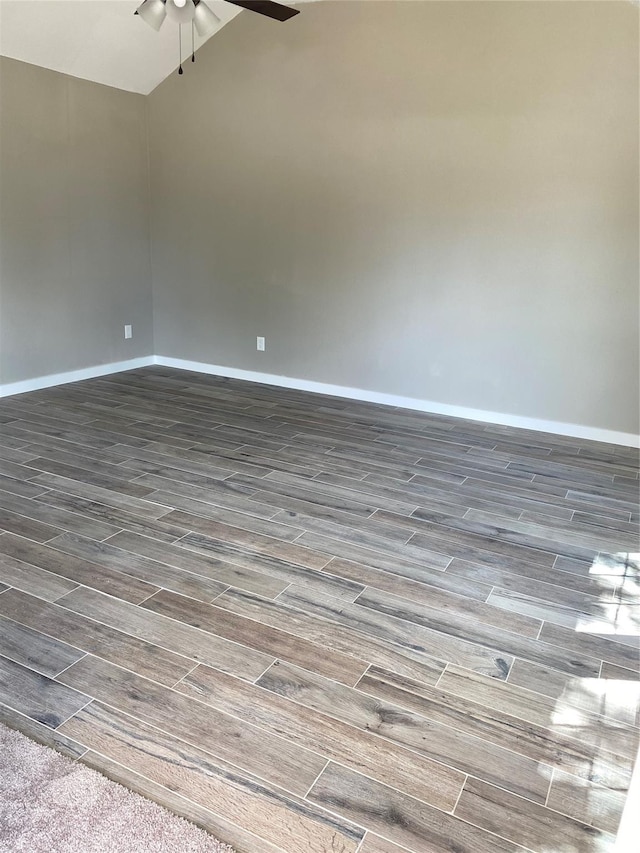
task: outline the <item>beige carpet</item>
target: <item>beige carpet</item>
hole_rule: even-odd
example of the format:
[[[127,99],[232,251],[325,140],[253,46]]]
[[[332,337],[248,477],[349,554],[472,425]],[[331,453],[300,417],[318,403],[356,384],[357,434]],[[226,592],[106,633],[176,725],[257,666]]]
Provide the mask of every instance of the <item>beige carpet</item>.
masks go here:
[[[30,740],[21,734],[0,724],[0,853],[144,853],[234,853],[231,849],[192,824],[80,764]]]

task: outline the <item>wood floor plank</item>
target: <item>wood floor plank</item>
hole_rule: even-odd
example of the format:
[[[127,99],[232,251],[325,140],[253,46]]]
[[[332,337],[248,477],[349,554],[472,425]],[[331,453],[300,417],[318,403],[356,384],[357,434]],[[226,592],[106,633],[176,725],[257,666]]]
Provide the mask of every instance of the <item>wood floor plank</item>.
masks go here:
[[[23,420],[16,420],[2,431],[21,439],[25,443],[21,446],[27,446],[36,441],[40,441],[45,437],[65,441],[70,449],[77,451],[79,447],[98,448],[109,448],[116,443],[117,439],[111,439],[107,436],[99,436],[92,432],[90,428],[86,426],[69,429],[67,424],[59,420],[53,425],[44,423],[42,418],[37,422]]]
[[[143,602],[142,607],[214,634],[299,665],[346,684],[355,684],[368,668],[369,663],[337,652],[276,628],[270,627],[211,604],[205,604],[163,590]]]
[[[103,450],[100,455],[95,456],[88,452],[79,453],[76,448],[72,450],[62,450],[57,447],[52,447],[45,441],[41,443],[36,443],[26,446],[34,455],[32,467],[38,467],[38,460],[42,459],[68,465],[90,472],[112,478],[125,480],[133,478],[120,467],[118,463],[125,460],[127,456],[115,454],[112,448]]]
[[[60,605],[46,603],[16,590],[10,590],[11,594],[0,601],[0,614],[51,638],[63,642],[115,664],[126,667],[139,674],[169,686],[173,685],[193,668],[194,661],[97,621],[87,618]]]
[[[0,508],[0,530],[28,538],[37,542],[45,542],[61,534],[62,530],[53,526],[26,517],[14,512]]]
[[[155,585],[126,575],[108,565],[101,566],[84,559],[62,552],[51,546],[39,544],[28,539],[8,533],[0,537],[0,553],[23,563],[28,564],[74,582],[74,586],[81,584],[128,601],[137,603],[160,589]]]
[[[445,573],[481,586],[485,589],[490,586],[525,595],[537,596],[546,602],[578,606],[588,601],[610,600],[610,596],[616,585],[616,581],[603,583],[600,579],[562,571],[559,567],[543,568],[526,563],[511,561],[506,569],[485,564],[467,562],[454,559],[447,568]],[[484,599],[491,593],[490,588]]]
[[[288,738],[275,736],[265,729],[249,724],[210,706],[206,706],[196,699],[153,682],[115,665],[91,656],[87,656],[61,673],[57,680],[100,701],[105,702],[137,719],[154,726],[169,734],[176,733],[180,739],[251,774],[302,797],[326,764],[326,758],[296,745]]]
[[[30,468],[23,464],[11,462],[6,460],[0,459],[0,472],[4,477],[20,481],[28,481],[38,473],[35,469]]]
[[[640,522],[632,517],[631,512],[629,515],[629,520],[615,517],[610,514],[596,513],[590,513],[581,511],[577,511],[573,513],[572,522],[590,529],[604,527],[607,529],[619,530],[633,534],[638,538],[640,534]]]
[[[601,491],[594,493],[585,490],[570,488],[565,495],[568,500],[576,501],[587,506],[597,506],[599,512],[605,508],[607,509],[612,508],[619,511],[637,512],[637,501],[632,498],[621,498],[608,495],[603,495]]]
[[[91,519],[105,522],[115,528],[112,535],[123,529],[143,535],[150,536],[161,542],[173,542],[182,536],[184,532],[182,528],[166,524],[161,521],[148,518],[92,500],[54,490],[50,490],[44,494],[38,496],[34,499],[46,505],[79,513]]]
[[[418,564],[425,562],[429,565],[442,568],[448,564],[450,557],[447,550],[437,547],[431,548],[427,545],[415,544],[415,533],[409,538],[410,531],[403,530],[393,539],[354,527],[349,527],[305,516],[292,518],[292,513],[285,513],[280,520],[290,520],[307,530],[297,541],[304,544],[307,538],[317,534],[331,541],[365,548],[387,557],[391,560],[397,559],[411,561]],[[389,527],[381,527],[381,534]],[[341,553],[336,551],[336,556]]]
[[[255,569],[289,584],[299,582],[311,589],[352,602],[361,592],[363,588],[361,584],[340,578],[318,570],[310,570],[303,565],[297,565],[286,558],[262,552],[248,550],[240,544],[236,544],[198,534],[187,534],[176,544],[191,551],[209,556],[217,556],[243,568]],[[329,563],[328,558],[321,563]],[[281,553],[276,548],[276,554]]]
[[[632,760],[556,732],[550,727],[539,726],[448,692],[388,673],[373,666],[358,683],[357,688],[375,697],[407,708],[427,718],[511,750],[539,762],[553,766],[580,777],[598,781],[604,786],[624,791],[628,785],[632,766]]]
[[[474,553],[488,552],[503,558],[525,559],[535,564],[552,565],[556,551],[549,554],[537,549],[523,536],[509,536],[510,527],[505,527],[512,522],[490,514],[483,515],[483,523],[470,521],[471,514],[478,511],[471,510],[461,519],[450,517],[438,523],[431,522],[424,518],[415,518],[416,533],[409,543],[428,549],[437,550],[464,559],[463,553]],[[380,517],[386,519],[387,515],[381,511]],[[454,548],[457,553],[450,553]],[[492,520],[491,526],[488,519]]]
[[[406,853],[408,848],[399,846],[368,831],[359,850],[359,853]]]
[[[617,548],[631,551],[637,546],[638,538],[635,534],[623,534],[618,531],[608,531],[604,528],[586,532],[580,531],[576,524],[564,525],[553,519],[543,519],[537,514],[531,519],[529,513],[524,513],[520,520],[515,521],[510,519],[505,522],[505,528],[513,535],[524,536],[539,544],[543,541],[548,541],[549,547],[558,553],[562,551],[567,544],[588,550],[596,551]],[[489,514],[475,510],[471,510],[464,518],[482,524],[491,524],[494,517]]]
[[[91,421],[90,428],[99,434],[105,434],[110,437],[116,436],[122,441],[128,441],[133,438],[145,441],[164,440],[168,443],[174,445],[178,448],[188,448],[190,441],[167,435],[166,429],[140,422],[133,423],[113,416]]]
[[[455,636],[401,619],[358,604],[349,605],[329,597],[310,594],[301,585],[292,585],[277,599],[289,606],[317,615],[331,622],[345,625],[360,634],[377,638],[409,651],[420,652],[432,658],[456,662],[467,667],[490,674],[497,678],[505,678],[513,659],[487,644],[480,645],[460,637],[458,631]]]
[[[451,560],[443,554],[429,553],[423,550],[418,554],[414,554],[415,560],[398,553],[394,554],[383,552],[344,540],[336,539],[310,532],[302,533],[297,541],[306,546],[334,557],[339,557],[361,563],[372,567],[418,580],[422,577],[426,568],[430,577],[432,569],[444,571]]]
[[[215,803],[216,813],[225,820],[244,826],[249,814],[253,833],[287,853],[298,853],[302,850],[318,853],[340,850],[344,853],[355,853],[364,832],[347,821],[294,797],[222,765],[202,751],[133,718],[94,702],[62,726],[62,733],[78,740],[93,750],[188,798],[199,805],[207,807]]]
[[[594,632],[633,635],[637,630],[640,623],[640,606],[633,601],[629,602],[590,600],[586,598],[573,605],[558,601],[550,602],[535,596],[503,589],[496,587],[487,599],[487,603],[511,613],[516,613],[570,629],[574,631],[590,630]]]
[[[46,487],[24,480],[15,479],[0,473],[0,491],[12,494],[19,495],[23,497],[32,498],[44,493],[48,490]]]
[[[475,510],[470,510],[463,519],[448,519],[446,532],[443,525],[434,528],[434,536],[450,536],[449,530],[456,530],[455,537],[456,541],[507,556],[528,559],[541,565],[551,565],[556,554],[564,554],[568,556],[580,556],[586,558],[591,554],[595,555],[601,547],[601,543],[587,541],[584,537],[568,532],[555,535],[548,529],[511,520],[502,520],[493,515]]]
[[[167,514],[167,507],[154,502],[146,497],[139,497],[128,495],[112,489],[83,482],[56,474],[43,473],[32,478],[31,482],[53,490],[58,490],[64,493],[104,504],[111,507],[128,511],[144,518],[155,520]]]
[[[543,484],[535,480],[530,483],[506,487],[473,478],[469,478],[458,490],[467,494],[473,494],[495,500],[507,500],[512,496],[516,501],[525,500],[533,505],[529,508],[551,515],[557,514],[550,508],[574,510],[587,509],[592,505],[578,498],[569,496],[567,489],[558,483],[550,484]],[[616,514],[620,513],[620,506],[617,501],[612,505],[606,508]]]
[[[49,747],[74,760],[79,758],[86,753],[86,747],[74,740],[62,734],[59,730],[53,729],[5,705],[0,702],[0,723],[23,734],[33,740],[45,746]]]
[[[505,505],[521,511],[530,510],[546,511],[550,514],[569,519],[572,515],[558,499],[565,494],[560,488],[539,492],[532,488],[532,483],[524,481],[520,482],[514,481],[507,484],[501,481],[499,477],[495,480],[483,479],[479,471],[456,486],[448,488],[448,492],[453,493],[450,498],[443,490],[443,484],[421,475],[412,478],[407,487],[413,491],[424,494],[426,498],[467,500],[467,508],[483,509],[505,517],[517,517],[511,512],[505,511]],[[415,513],[420,518],[420,510]]]
[[[315,476],[312,482],[290,475],[273,472],[262,479],[263,488],[294,496],[305,496],[310,491],[317,494],[328,506],[347,509],[354,502],[370,503],[379,509],[384,508],[401,515],[410,515],[420,503],[398,491],[393,493],[396,497],[386,498],[384,494],[376,492],[375,487],[367,490],[365,482],[352,477],[348,478],[348,485],[345,485],[347,479],[343,475],[331,474],[320,474]],[[230,478],[241,482],[248,482],[240,475],[234,475]]]
[[[129,577],[205,601],[211,601],[227,588],[226,584],[143,557],[119,548],[109,542],[99,542],[74,534],[63,534],[51,541],[51,546],[59,551],[120,572],[125,577]]]
[[[500,682],[449,664],[438,683],[438,688],[458,696],[544,727],[551,727],[554,732],[587,743],[602,747],[609,751],[634,759],[640,743],[640,732],[635,728],[586,711],[576,716],[575,708],[558,700],[553,700],[509,683]]]
[[[49,504],[14,495],[8,495],[0,493],[0,509],[11,511],[56,529],[71,531],[96,539],[103,539],[114,534],[119,531],[120,527],[100,521],[97,521],[85,516],[52,506]]]
[[[352,628],[339,624],[328,624],[327,620],[284,604],[279,600],[272,601],[239,591],[229,590],[216,600],[216,605],[275,627],[280,627],[294,634],[345,653],[359,655],[363,660],[365,654],[370,661],[383,667],[388,666],[395,671],[431,684],[436,683],[445,666],[444,662],[419,650],[407,647],[400,647],[386,641],[364,636]]]
[[[77,410],[67,404],[60,403],[56,405],[51,401],[45,406],[32,396],[22,394],[19,398],[14,396],[7,402],[8,406],[2,408],[7,412],[15,412],[15,419],[25,418],[33,420],[43,416],[68,423],[79,424],[86,424],[95,419],[95,415],[85,408],[84,410]]]
[[[363,518],[369,518],[374,514],[377,508],[374,504],[344,499],[334,499],[311,488],[307,489],[283,485],[278,488],[278,484],[268,484],[256,482],[257,489],[253,498],[273,507],[308,515],[317,514],[317,517],[332,520],[346,516],[355,516]]]
[[[133,448],[130,452],[130,457],[147,461],[166,467],[174,467],[209,477],[215,477],[222,479],[234,473],[246,473],[255,477],[264,477],[272,469],[259,464],[248,464],[238,460],[230,460],[222,456],[220,450],[203,448],[198,452],[182,449],[176,446],[170,447],[160,443],[160,438],[157,442],[151,442],[152,446],[147,444],[143,447]]]
[[[60,672],[84,656],[84,651],[74,648],[66,643],[43,634],[9,618],[0,615],[0,655],[46,676],[53,678]],[[0,610],[4,609],[6,599],[0,603]]]
[[[612,790],[562,772],[558,770],[554,770],[547,803],[547,807],[573,818],[579,822],[591,825],[614,835],[618,831],[626,797],[626,792]]]
[[[238,523],[237,512],[263,519],[269,519],[277,513],[279,509],[262,501],[254,495],[243,494],[236,484],[229,485],[227,480],[211,480],[204,486],[194,483],[186,483],[151,474],[145,474],[138,477],[135,482],[152,486],[155,490],[152,494],[157,502],[165,503],[172,508],[223,521],[228,518],[230,523]],[[255,526],[248,528],[258,531],[271,529],[268,525],[259,525],[254,521]],[[198,475],[190,475],[194,479]]]
[[[50,678],[54,678],[57,674],[84,656],[85,652],[58,639],[44,634],[4,615],[0,615],[0,655]],[[11,600],[11,595],[8,599],[3,599],[0,608],[0,612],[6,611],[6,602]]]
[[[158,442],[147,442],[141,441],[139,446],[131,446],[131,440],[126,438],[127,453],[130,460],[136,459],[150,464],[149,468],[143,468],[141,464],[137,469],[147,473],[155,473],[160,469],[172,468],[214,479],[225,479],[233,473],[228,467],[215,464],[215,456],[212,452],[209,462],[205,457],[181,451],[176,447],[169,447]],[[263,477],[269,469],[260,469],[256,466],[250,469],[250,473],[258,477]]]
[[[195,696],[245,721],[275,732],[283,732],[293,742],[324,756],[325,760],[329,758],[356,769],[365,774],[387,781],[405,793],[409,793],[444,810],[452,809],[460,792],[465,776],[454,768],[415,753],[399,745],[393,746],[375,735],[346,724],[335,718],[304,707],[253,685],[248,685],[209,667],[200,666],[189,675],[175,688],[191,696]]]
[[[236,853],[283,853],[282,848],[268,842],[235,823],[223,818],[215,812],[215,804],[209,802],[208,807],[198,804],[172,790],[168,785],[161,785],[117,762],[92,750],[88,750],[82,754],[82,763],[95,770],[103,775],[154,802],[207,831],[215,838],[224,838],[227,844],[231,845]]]
[[[177,494],[182,493],[183,486],[196,486],[213,493],[239,497],[253,495],[259,486],[250,487],[244,486],[230,477],[228,471],[216,470],[210,475],[198,473],[181,468],[164,465],[141,458],[129,456],[126,461],[121,463],[121,467],[138,472],[137,481],[143,484],[149,484],[157,491],[170,491]],[[257,478],[256,483],[260,484],[261,480]],[[185,494],[190,497],[190,491]]]
[[[373,519],[353,517],[349,514],[336,511],[318,514],[312,507],[311,512],[307,512],[290,509],[282,509],[273,517],[274,521],[295,525],[299,529],[309,531],[316,531],[340,539],[365,543],[369,546],[378,546],[383,549],[389,548],[394,549],[394,543],[403,547],[412,534],[413,530],[407,530],[403,526],[386,523],[378,518]]]
[[[638,681],[640,674],[639,670],[628,669],[603,661],[601,672],[601,678],[604,680],[617,680]]]
[[[273,536],[267,536],[215,521],[179,511],[172,511],[165,517],[167,522],[181,525],[186,529],[210,538],[239,545],[249,549],[311,569],[321,569],[329,561],[325,556],[310,549],[277,538],[280,533],[284,532],[286,536],[290,535],[286,531],[295,530],[295,539],[303,532],[284,525],[273,525]]]
[[[500,568],[508,568],[512,560],[529,561],[536,565],[549,567],[553,564],[557,551],[535,553],[533,549],[519,546],[515,546],[509,553],[502,553],[504,549],[497,547],[489,547],[494,543],[490,534],[483,537],[466,534],[453,533],[449,536],[438,535],[438,531],[428,534],[421,532],[415,533],[408,544],[432,552],[437,551],[450,557],[466,561],[491,565]],[[571,556],[575,553],[572,549]]]
[[[204,576],[224,585],[237,587],[273,599],[289,585],[289,579],[280,579],[260,571],[255,571],[215,557],[194,553],[181,546],[179,542],[166,545],[151,537],[139,535],[127,531],[119,534],[110,539],[110,543],[126,551]],[[354,597],[361,590],[357,587],[354,591]]]
[[[246,541],[266,544],[263,539],[286,542],[293,542],[303,532],[302,528],[296,527],[280,518],[276,519],[277,510],[255,502],[255,514],[251,513],[252,506],[248,504],[243,510],[229,509],[222,505],[173,494],[169,491],[157,491],[152,493],[152,498],[165,504],[172,510],[167,517],[169,521],[182,527],[186,531],[209,532],[214,535],[224,531],[229,536],[241,537],[251,533],[257,538]]]
[[[202,662],[247,679],[254,680],[274,662],[274,657],[213,635],[150,611],[87,589],[81,588],[63,597],[59,602],[64,607],[148,642],[191,659],[196,663]]]
[[[37,596],[46,600],[52,601],[76,588],[78,584],[57,575],[16,559],[4,553],[0,553],[0,578],[9,587],[14,587]]]
[[[0,656],[0,702],[11,709],[51,728],[56,728],[90,701],[91,697],[72,689],[7,658]]]
[[[609,485],[612,481],[614,473],[622,473],[623,469],[619,469],[613,464],[607,465],[607,473],[603,474],[595,471],[588,471],[576,464],[563,464],[557,458],[553,460],[531,459],[524,461],[514,461],[509,463],[509,469],[525,472],[529,474],[550,476],[571,482],[579,482],[603,485]]]
[[[353,605],[337,606],[331,599],[308,595],[305,590],[296,585],[288,588],[279,598],[282,602],[323,615],[333,621],[350,625],[358,630],[406,646],[417,647],[419,640],[426,653],[498,678],[506,678],[514,656],[543,661],[563,671],[584,676],[597,676],[600,669],[600,660],[572,652],[494,627],[489,628],[475,622],[472,629],[465,622],[462,628],[452,617],[440,617],[432,629],[429,625],[433,623],[426,610],[412,606],[410,601],[389,595],[377,595],[374,590],[364,592]],[[364,605],[374,601],[378,606],[374,609]]]
[[[28,442],[14,437],[10,435],[6,435],[4,431],[4,424],[11,424],[15,419],[11,414],[0,414],[0,445],[4,448],[20,449],[25,446]]]
[[[363,565],[353,561],[335,557],[324,567],[323,572],[345,578],[375,589],[405,597],[427,604],[434,603],[439,600],[448,600],[446,593],[452,593],[453,598],[460,597],[485,602],[492,590],[492,585],[454,579],[445,572],[422,570],[420,580],[415,580]],[[440,595],[442,590],[446,595]]]
[[[334,683],[303,669],[278,661],[256,682],[259,686],[318,711],[332,716],[360,729],[372,733],[466,773],[471,774],[544,804],[549,786],[550,768],[479,739],[469,737],[449,727],[427,719],[392,703],[382,702],[359,691]]]
[[[304,477],[311,478],[321,470],[321,466],[311,468],[304,461],[300,464],[286,460],[276,453],[262,455],[251,449],[235,451],[220,450],[216,448],[210,450],[204,445],[195,445],[187,452],[194,457],[205,457],[214,452],[218,465],[227,467],[230,472],[239,472],[257,476],[273,471],[281,471],[300,475]],[[242,417],[238,419],[225,417],[225,420],[230,420],[244,421]]]
[[[523,485],[528,486],[533,478],[529,475],[517,472],[510,473],[506,468],[498,469],[493,469],[489,466],[485,467],[446,462],[429,459],[422,459],[417,465],[423,473],[416,475],[420,482],[439,480],[453,484],[462,484],[468,477],[473,477],[482,482],[494,483],[511,488],[514,485]]]
[[[530,802],[486,783],[469,778],[453,814],[474,825],[491,832],[499,831],[504,834],[513,842],[534,850],[545,850],[551,837],[557,849],[567,849],[592,853],[602,853],[613,850],[615,839],[611,834]],[[508,818],[515,813],[519,816],[517,822]]]
[[[561,648],[566,649],[577,655],[586,654],[622,667],[633,668],[637,666],[640,658],[640,635],[635,634],[632,639],[632,646],[628,647],[620,642],[616,642],[616,634],[611,635],[610,639],[592,635],[585,631],[575,631],[561,626],[553,625],[547,622],[543,626],[540,635],[540,640]]]
[[[31,468],[34,472],[33,477],[37,473],[53,474],[66,479],[74,480],[87,485],[105,489],[133,497],[145,497],[152,491],[150,488],[131,482],[126,479],[89,471],[86,469],[48,459],[43,456],[29,462]]]
[[[354,822],[366,825],[378,833],[400,844],[412,853],[465,853],[514,853],[523,849],[519,846],[461,821],[414,799],[400,794],[392,788],[332,763],[321,775],[308,794],[308,800],[332,811],[338,811]]]
[[[120,433],[108,433],[94,429],[94,421],[82,425],[76,424],[69,425],[65,420],[49,418],[45,415],[29,415],[10,424],[2,428],[4,433],[23,440],[22,447],[35,444],[48,445],[48,449],[56,449],[78,455],[79,450],[108,449],[121,442],[142,446],[146,443],[144,439],[131,438]],[[43,458],[40,452],[37,458]]]
[[[618,720],[629,725],[640,726],[640,674],[636,671],[617,668],[607,671],[604,665],[600,678],[577,678],[542,665],[517,659],[511,669],[508,681],[512,684],[549,698],[554,702],[561,702],[576,708],[583,708],[597,715]]]
[[[477,602],[464,597],[435,592],[432,596],[430,604],[418,603],[414,597],[408,598],[396,593],[384,592],[374,589],[367,589],[356,599],[359,605],[394,615],[398,613],[398,618],[408,619],[448,633],[455,633],[468,639],[473,639],[474,632],[467,622],[471,619],[474,623],[531,638],[537,638],[543,620],[516,613],[508,613],[492,604],[490,594],[486,602]]]

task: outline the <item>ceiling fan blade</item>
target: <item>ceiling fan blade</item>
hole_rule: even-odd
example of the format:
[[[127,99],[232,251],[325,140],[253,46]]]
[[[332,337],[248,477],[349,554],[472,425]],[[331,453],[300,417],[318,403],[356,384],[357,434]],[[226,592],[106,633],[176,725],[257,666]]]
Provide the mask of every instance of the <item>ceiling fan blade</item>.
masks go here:
[[[291,8],[275,2],[271,0],[228,0],[226,1],[245,9],[253,11],[276,20],[283,22],[298,14],[300,10]]]

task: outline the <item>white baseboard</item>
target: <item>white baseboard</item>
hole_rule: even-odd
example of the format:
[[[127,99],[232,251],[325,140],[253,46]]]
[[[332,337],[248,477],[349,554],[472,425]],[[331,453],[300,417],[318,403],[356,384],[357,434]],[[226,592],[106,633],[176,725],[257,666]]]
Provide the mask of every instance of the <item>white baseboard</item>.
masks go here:
[[[38,377],[31,379],[0,385],[0,398],[69,383],[135,369],[156,363],[154,356],[145,356],[124,361],[100,365],[61,373]]]
[[[393,407],[478,421],[485,423],[519,428],[631,447],[640,447],[640,437],[633,434],[580,425],[563,423],[481,410],[325,383],[217,365],[158,355],[152,355],[16,382],[0,385],[0,398],[64,384],[140,368],[154,364],[206,374],[239,379],[279,387],[288,388],[358,401],[377,403]]]
[[[202,373],[250,381],[274,386],[306,391],[359,401],[372,402],[394,407],[473,420],[491,424],[506,426],[632,447],[640,447],[640,436],[611,430],[481,410],[423,400],[313,381],[264,373],[164,356],[155,355],[154,364]]]

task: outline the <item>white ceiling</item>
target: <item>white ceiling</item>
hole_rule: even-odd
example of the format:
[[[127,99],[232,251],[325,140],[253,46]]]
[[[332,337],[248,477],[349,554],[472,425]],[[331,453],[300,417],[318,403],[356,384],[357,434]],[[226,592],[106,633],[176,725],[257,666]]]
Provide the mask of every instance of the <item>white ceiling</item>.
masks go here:
[[[0,54],[74,76],[133,92],[147,94],[178,67],[178,28],[168,20],[158,34],[133,13],[143,0],[0,0]],[[211,9],[221,18],[223,25],[240,13],[241,9],[221,0],[206,0]],[[183,57],[190,55],[191,46],[190,28],[183,28]],[[196,46],[207,41],[196,36]],[[273,26],[284,26],[275,21]]]

